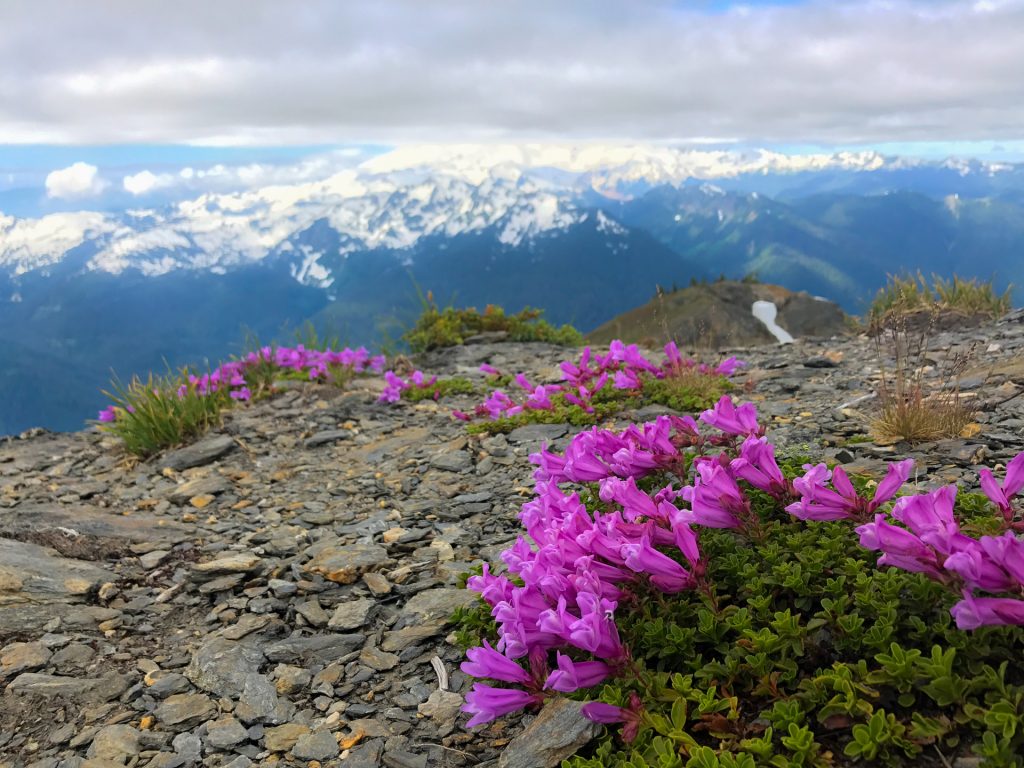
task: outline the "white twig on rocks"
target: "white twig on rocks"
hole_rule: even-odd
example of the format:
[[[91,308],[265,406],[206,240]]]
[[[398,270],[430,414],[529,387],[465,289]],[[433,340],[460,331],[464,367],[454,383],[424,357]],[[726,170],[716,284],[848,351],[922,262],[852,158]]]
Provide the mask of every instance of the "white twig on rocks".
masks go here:
[[[444,662],[439,656],[435,655],[431,659],[431,664],[438,679],[438,685],[440,690],[445,691],[449,691],[449,682],[447,670]]]

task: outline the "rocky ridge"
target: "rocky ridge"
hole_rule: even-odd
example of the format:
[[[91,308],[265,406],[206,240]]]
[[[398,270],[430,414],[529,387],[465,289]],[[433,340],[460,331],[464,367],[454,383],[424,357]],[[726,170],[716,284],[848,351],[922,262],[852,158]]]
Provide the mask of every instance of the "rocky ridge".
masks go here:
[[[545,442],[563,446],[572,431],[567,425],[529,425],[506,436],[472,437],[448,415],[451,407],[470,409],[478,398],[463,396],[439,403],[379,405],[377,380],[364,380],[348,391],[309,385],[228,414],[222,429],[196,443],[141,464],[128,466],[110,439],[94,431],[58,435],[36,431],[0,443],[0,767],[69,768],[286,765],[390,766],[554,766],[595,732],[569,702],[468,733],[458,710],[470,681],[457,669],[462,656],[451,643],[449,615],[473,596],[457,588],[458,575],[483,560],[492,561],[519,533],[516,512],[532,486],[528,454]],[[1024,311],[991,326],[936,334],[931,341],[936,370],[949,355],[970,351],[974,363],[961,385],[978,407],[977,426],[967,437],[910,447],[878,445],[865,439],[861,413],[879,369],[875,344],[864,337],[743,350],[751,393],[778,446],[835,458],[856,471],[877,472],[891,457],[914,456],[921,485],[975,480],[975,465],[1003,463],[1024,448]],[[431,353],[418,362],[431,373],[474,376],[480,362],[554,381],[566,350],[537,344],[478,344]],[[620,416],[618,423],[653,417],[660,409],[650,408]]]

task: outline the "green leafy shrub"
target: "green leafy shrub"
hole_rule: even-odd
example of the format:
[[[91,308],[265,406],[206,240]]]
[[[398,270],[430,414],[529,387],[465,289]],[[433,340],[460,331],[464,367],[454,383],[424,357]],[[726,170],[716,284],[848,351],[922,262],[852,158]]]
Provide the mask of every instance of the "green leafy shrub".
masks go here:
[[[413,352],[421,352],[443,347],[457,346],[473,335],[488,332],[506,332],[510,341],[538,341],[564,346],[580,346],[583,340],[579,331],[569,325],[555,327],[542,318],[542,310],[527,308],[516,314],[508,314],[499,306],[487,305],[482,313],[475,308],[456,308],[452,305],[440,310],[429,293],[424,300],[423,311],[413,327],[403,336]]]

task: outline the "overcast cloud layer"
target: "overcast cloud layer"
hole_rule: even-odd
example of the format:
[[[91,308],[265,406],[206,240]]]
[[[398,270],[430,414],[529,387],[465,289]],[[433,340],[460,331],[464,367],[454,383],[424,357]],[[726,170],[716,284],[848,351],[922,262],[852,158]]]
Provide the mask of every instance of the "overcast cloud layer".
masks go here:
[[[516,139],[684,141],[703,138],[757,142],[870,143],[880,141],[1009,140],[1024,135],[1024,0],[881,0],[738,6],[716,13],[700,2],[525,0],[504,3],[379,0],[366,2],[251,0],[176,0],[172,2],[37,0],[5,0],[0,5],[0,143],[192,142],[218,144],[272,144]]]

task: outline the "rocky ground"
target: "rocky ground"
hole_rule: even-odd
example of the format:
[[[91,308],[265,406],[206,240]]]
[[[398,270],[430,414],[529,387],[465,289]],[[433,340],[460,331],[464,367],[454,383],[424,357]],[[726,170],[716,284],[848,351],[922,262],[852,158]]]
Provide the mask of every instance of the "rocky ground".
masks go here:
[[[458,669],[461,654],[451,644],[450,612],[472,597],[456,587],[458,575],[482,560],[492,560],[518,533],[516,514],[532,483],[527,456],[543,442],[565,443],[568,426],[529,426],[504,437],[472,438],[448,414],[451,406],[470,410],[476,399],[466,396],[438,404],[377,404],[375,380],[363,380],[347,392],[307,385],[229,414],[222,429],[185,448],[130,467],[111,440],[92,430],[71,434],[28,433],[0,444],[0,766],[145,766],[310,764],[401,768],[484,765],[531,768],[552,764],[593,732],[571,705],[468,733],[458,709],[469,682]],[[744,350],[750,395],[772,424],[772,439],[793,450],[812,450],[871,473],[895,455],[919,458],[919,482],[974,481],[975,464],[1004,462],[1024,449],[1024,318],[1020,311],[997,325],[938,334],[931,340],[937,369],[953,353],[970,351],[972,363],[962,383],[978,409],[976,435],[909,448],[863,441],[864,417],[879,365],[875,344],[864,338]],[[553,380],[565,351],[542,345],[483,344],[442,351],[419,361],[433,373],[474,375],[480,362]],[[652,416],[655,408],[621,418]]]

